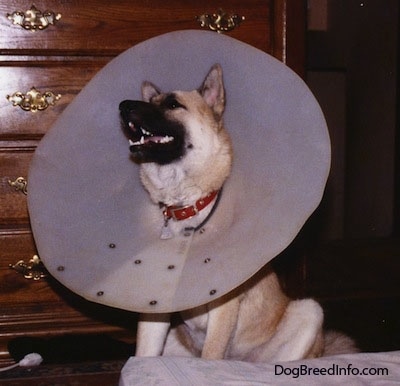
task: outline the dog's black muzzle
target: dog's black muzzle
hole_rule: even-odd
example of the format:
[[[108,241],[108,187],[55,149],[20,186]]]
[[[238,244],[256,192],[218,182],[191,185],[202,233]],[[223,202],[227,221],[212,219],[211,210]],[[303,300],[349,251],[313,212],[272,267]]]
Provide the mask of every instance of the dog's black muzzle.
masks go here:
[[[130,139],[130,150],[134,157],[139,162],[156,162],[162,164],[169,163],[183,155],[184,131],[182,125],[175,121],[168,120],[164,115],[164,110],[158,106],[147,102],[131,100],[126,100],[120,103],[119,108],[125,134]]]

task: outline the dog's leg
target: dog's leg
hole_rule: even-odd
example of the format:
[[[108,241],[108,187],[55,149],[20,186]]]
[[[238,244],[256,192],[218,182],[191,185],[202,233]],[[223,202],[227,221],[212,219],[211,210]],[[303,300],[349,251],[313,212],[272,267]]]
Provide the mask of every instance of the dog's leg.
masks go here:
[[[275,333],[269,341],[261,347],[253,351],[247,359],[254,362],[281,361],[287,361],[304,359],[310,356],[314,357],[322,354],[323,344],[322,323],[323,325],[323,312],[321,307],[318,303],[311,299],[304,299],[290,302],[279,324]]]
[[[161,356],[170,325],[170,314],[141,314],[138,325],[137,332],[136,351],[135,355],[143,357],[146,356]]]
[[[238,298],[235,297],[226,302],[216,306],[212,303],[211,303],[208,316],[206,336],[202,352],[201,357],[207,359],[223,359],[232,335],[237,323],[240,302]]]

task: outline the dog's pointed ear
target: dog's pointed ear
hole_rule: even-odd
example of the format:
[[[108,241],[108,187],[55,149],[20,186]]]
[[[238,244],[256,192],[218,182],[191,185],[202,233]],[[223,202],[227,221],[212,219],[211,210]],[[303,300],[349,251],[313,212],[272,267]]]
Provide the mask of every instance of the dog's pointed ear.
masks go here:
[[[203,98],[206,102],[212,109],[215,115],[220,119],[222,116],[225,106],[225,94],[223,82],[222,69],[219,64],[214,64],[216,65],[212,66],[203,83],[199,91]]]
[[[152,98],[162,93],[161,92],[153,83],[146,81],[142,83],[141,92],[142,90],[142,97],[145,102],[150,102]]]

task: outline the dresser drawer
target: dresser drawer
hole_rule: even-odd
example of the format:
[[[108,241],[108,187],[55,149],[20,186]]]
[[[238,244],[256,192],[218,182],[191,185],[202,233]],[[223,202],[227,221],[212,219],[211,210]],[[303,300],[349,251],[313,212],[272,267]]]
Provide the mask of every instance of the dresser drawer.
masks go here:
[[[69,0],[59,2],[48,0],[43,1],[36,7],[40,12],[51,11],[55,14],[61,14],[61,18],[43,30],[38,30],[33,33],[12,22],[20,17],[9,20],[6,15],[11,15],[16,11],[27,12],[31,3],[21,0],[10,5],[8,1],[0,1],[0,14],[2,18],[0,25],[0,46],[5,54],[15,50],[27,53],[40,50],[46,50],[48,54],[56,54],[62,52],[75,52],[93,54],[97,52],[115,54],[131,46],[156,35],[180,29],[201,29],[200,22],[195,18],[204,14],[215,14],[219,8],[230,14],[235,14],[246,17],[244,21],[229,34],[234,37],[244,41],[266,51],[271,52],[273,47],[272,37],[274,24],[273,5],[276,1],[269,0],[222,0],[217,3],[211,0],[202,1],[194,0],[185,1],[179,0],[151,0],[147,1],[127,0],[112,2],[104,0]]]
[[[62,63],[56,62],[37,62],[33,63],[17,62],[10,66],[0,66],[0,139],[13,137],[13,139],[38,138],[43,135],[74,97],[94,75],[99,69],[105,65],[106,61],[94,60],[89,62],[81,61],[71,61]],[[13,94],[20,92],[26,95],[34,88],[43,94],[48,91],[61,96],[59,100],[42,111],[25,111],[19,106],[14,106],[12,100],[17,101]],[[6,97],[11,96],[11,101]]]
[[[8,149],[0,148],[0,163],[1,167],[0,184],[0,230],[6,226],[13,228],[29,224],[29,219],[28,215],[26,194],[22,191],[17,189],[18,183],[16,180],[20,177],[27,177],[29,165],[33,153],[33,149],[26,148],[22,149]]]
[[[48,284],[45,279],[35,280],[26,278],[20,273],[10,268],[10,265],[13,265],[20,261],[23,261],[28,264],[30,259],[32,259],[36,252],[32,235],[28,232],[20,232],[12,234],[4,234],[0,233],[0,243],[2,250],[2,258],[0,264],[0,303],[3,309],[6,307],[14,307],[18,304],[21,305],[25,303],[24,307],[33,307],[35,303],[45,302],[55,302],[60,300],[56,294],[48,288]]]
[[[43,278],[39,280],[27,279],[20,273],[8,267],[22,261],[31,266],[30,260],[36,252],[32,235],[25,231],[12,233],[0,232],[0,248],[1,252],[0,269],[0,302],[1,306],[0,325],[0,362],[7,361],[9,356],[7,348],[9,342],[18,337],[32,337],[45,338],[67,334],[88,334],[95,335],[104,334],[117,340],[123,340],[132,344],[134,339],[134,327],[136,323],[136,314],[110,308],[83,301],[78,296],[73,294],[50,277]]]

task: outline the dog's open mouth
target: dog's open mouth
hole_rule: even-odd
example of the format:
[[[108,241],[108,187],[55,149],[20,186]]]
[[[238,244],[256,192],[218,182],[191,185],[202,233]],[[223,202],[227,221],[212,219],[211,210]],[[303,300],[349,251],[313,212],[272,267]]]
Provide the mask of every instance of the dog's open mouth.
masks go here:
[[[137,127],[134,122],[130,121],[128,124],[129,129],[136,134],[140,134],[140,139],[135,141],[129,138],[129,144],[131,148],[134,147],[146,145],[151,144],[166,144],[174,141],[174,137],[169,135],[158,135],[153,133],[141,126]],[[135,149],[130,149],[133,150]]]

